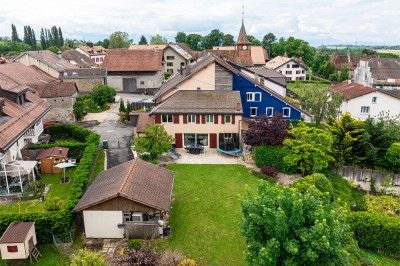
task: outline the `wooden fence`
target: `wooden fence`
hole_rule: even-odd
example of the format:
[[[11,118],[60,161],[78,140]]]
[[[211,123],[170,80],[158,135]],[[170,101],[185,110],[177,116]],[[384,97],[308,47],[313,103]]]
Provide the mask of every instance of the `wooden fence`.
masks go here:
[[[125,229],[125,237],[129,238],[130,239],[156,239],[160,237],[159,226],[160,225],[153,223],[155,222],[128,222],[124,221]]]
[[[374,179],[375,181],[375,186],[378,191],[382,188],[385,182],[385,179],[389,176],[390,180],[389,184],[393,186],[390,189],[400,195],[400,174],[388,173],[379,170],[365,169],[360,169],[349,166],[345,166],[332,169],[334,172],[342,176],[347,180],[352,182],[358,185],[363,189],[367,191],[371,191],[371,180]]]

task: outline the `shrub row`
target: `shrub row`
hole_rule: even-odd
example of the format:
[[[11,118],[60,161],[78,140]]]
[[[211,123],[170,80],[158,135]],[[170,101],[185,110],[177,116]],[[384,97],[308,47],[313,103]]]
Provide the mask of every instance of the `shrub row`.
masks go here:
[[[285,164],[283,158],[287,155],[288,151],[282,147],[274,146],[258,146],[254,148],[254,160],[256,165],[260,168],[261,168],[265,166],[270,166],[275,168],[280,172],[288,174],[292,174],[296,172],[295,169],[292,169]]]
[[[98,142],[100,138],[97,134],[91,131],[76,125],[70,124],[53,124],[55,125],[50,125],[48,128],[49,135],[54,139],[59,139],[72,138],[80,142],[93,143]]]
[[[353,212],[348,216],[348,221],[352,229],[360,247],[375,251],[390,256],[398,258],[400,257],[400,219],[396,217],[392,217],[382,214],[366,212]]]
[[[270,176],[264,174],[255,170],[252,170],[253,175],[254,175],[260,178],[261,179],[265,180],[270,183],[276,183],[277,181],[277,179]]]
[[[83,155],[75,171],[75,177],[71,186],[70,198],[66,204],[59,211],[39,213],[11,214],[0,214],[0,233],[4,232],[11,222],[34,221],[35,223],[38,240],[41,243],[52,242],[52,234],[61,234],[69,231],[74,214],[72,210],[82,196],[90,178],[91,171],[96,159],[97,150],[99,143],[99,137],[97,134],[85,129],[77,130],[76,125],[62,125],[64,132],[69,132],[74,135],[68,135],[57,133],[57,137],[77,137],[86,140],[86,147],[84,150]],[[54,125],[53,128],[60,125]]]

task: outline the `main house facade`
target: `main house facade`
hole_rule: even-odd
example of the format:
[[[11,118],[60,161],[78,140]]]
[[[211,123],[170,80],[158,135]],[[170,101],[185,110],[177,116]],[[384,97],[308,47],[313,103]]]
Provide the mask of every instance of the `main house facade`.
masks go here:
[[[279,72],[286,76],[287,80],[306,80],[306,74],[308,70],[308,69],[303,62],[299,59],[286,57],[287,56],[277,56],[266,63],[265,67]]]

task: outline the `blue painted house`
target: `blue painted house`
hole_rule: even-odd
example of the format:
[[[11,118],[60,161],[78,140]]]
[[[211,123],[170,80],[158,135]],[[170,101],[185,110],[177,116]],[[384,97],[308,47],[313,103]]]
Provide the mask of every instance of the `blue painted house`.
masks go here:
[[[285,119],[294,120],[299,120],[302,118],[302,114],[301,110],[273,91],[268,89],[255,81],[253,81],[241,74],[234,74],[233,77],[232,87],[233,91],[239,91],[241,98],[243,110],[243,117],[252,118],[261,115],[265,115],[272,118],[274,114],[276,112],[282,113]]]

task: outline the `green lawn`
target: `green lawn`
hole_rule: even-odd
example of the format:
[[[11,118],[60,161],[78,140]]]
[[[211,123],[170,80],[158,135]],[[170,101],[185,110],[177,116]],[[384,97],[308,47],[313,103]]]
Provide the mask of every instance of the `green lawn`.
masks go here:
[[[51,184],[49,192],[47,195],[46,199],[57,197],[65,201],[70,198],[70,187],[73,180],[72,180],[67,184],[60,184],[60,180],[63,175],[61,174],[52,174],[50,175],[42,175],[42,180],[47,184]],[[9,204],[2,204],[1,209],[2,213],[16,213],[39,212],[44,212],[44,203],[40,202],[25,202],[23,201],[19,203]],[[66,177],[69,177],[73,179],[75,169],[73,168],[66,171]]]
[[[299,95],[302,96],[304,91],[308,90],[308,89],[316,87],[319,88],[326,88],[330,86],[329,84],[324,83],[320,82],[322,83],[315,82],[317,83],[307,83],[299,81],[298,82],[288,83],[287,84],[287,88],[293,91]]]
[[[400,262],[398,259],[386,257],[382,255],[367,250],[361,249],[361,256],[366,260],[371,263],[375,266],[400,266]]]
[[[174,165],[167,168],[176,172],[174,181],[173,200],[173,206],[170,213],[170,225],[172,229],[172,236],[165,242],[160,247],[179,251],[186,256],[201,262],[202,265],[245,265],[244,252],[246,248],[245,239],[240,235],[238,224],[241,219],[240,199],[239,194],[244,196],[246,184],[254,193],[260,180],[247,169],[240,165]]]

